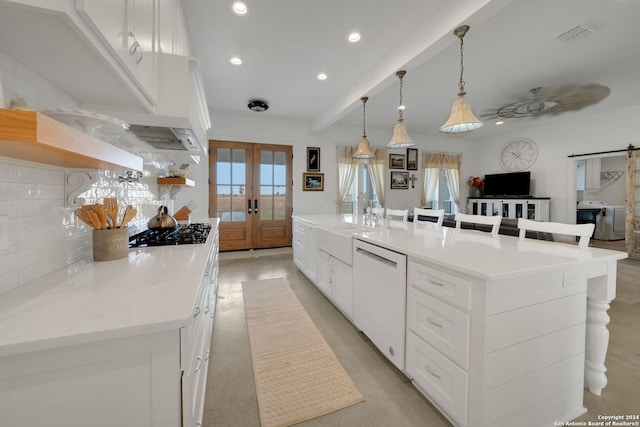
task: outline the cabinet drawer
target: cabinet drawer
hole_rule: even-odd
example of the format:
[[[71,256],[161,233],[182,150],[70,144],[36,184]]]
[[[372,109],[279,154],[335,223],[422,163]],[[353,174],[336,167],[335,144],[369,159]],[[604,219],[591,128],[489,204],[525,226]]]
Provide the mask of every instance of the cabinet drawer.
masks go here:
[[[406,360],[407,372],[417,386],[439,405],[452,418],[462,425],[466,425],[468,417],[468,374],[445,357],[440,354],[437,350],[416,336],[413,332],[409,331],[407,335],[407,345]]]
[[[420,290],[435,296],[464,309],[469,310],[471,306],[471,295],[470,290],[471,284],[471,280],[449,274],[417,262],[413,260],[409,260],[408,265],[408,284]]]
[[[469,350],[470,316],[414,288],[410,287],[408,291],[407,326],[416,334],[463,368],[468,370],[469,362]]]
[[[181,368],[187,372],[194,362],[193,358],[197,351],[198,341],[200,339],[199,334],[202,334],[203,325],[209,318],[209,314],[212,310],[208,296],[209,286],[201,286],[193,311],[193,322],[188,326],[181,329]]]
[[[296,232],[300,232],[304,233],[306,230],[308,226],[309,225],[299,220],[294,220],[293,229],[294,233]]]

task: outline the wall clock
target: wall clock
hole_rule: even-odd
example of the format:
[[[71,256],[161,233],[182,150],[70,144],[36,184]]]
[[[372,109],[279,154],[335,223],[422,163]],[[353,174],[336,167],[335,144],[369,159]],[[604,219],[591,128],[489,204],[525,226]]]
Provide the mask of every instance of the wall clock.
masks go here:
[[[536,145],[533,141],[526,139],[518,139],[509,143],[501,152],[499,160],[501,165],[505,170],[514,172],[524,170],[533,165],[537,158],[538,154],[538,150]]]

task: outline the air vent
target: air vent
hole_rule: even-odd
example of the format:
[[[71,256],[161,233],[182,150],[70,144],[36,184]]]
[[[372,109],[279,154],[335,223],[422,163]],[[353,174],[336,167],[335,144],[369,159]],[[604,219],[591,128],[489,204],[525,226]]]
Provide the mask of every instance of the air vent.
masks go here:
[[[564,32],[556,37],[559,39],[566,42],[572,42],[584,39],[596,33],[598,29],[595,25],[583,23],[576,26]]]

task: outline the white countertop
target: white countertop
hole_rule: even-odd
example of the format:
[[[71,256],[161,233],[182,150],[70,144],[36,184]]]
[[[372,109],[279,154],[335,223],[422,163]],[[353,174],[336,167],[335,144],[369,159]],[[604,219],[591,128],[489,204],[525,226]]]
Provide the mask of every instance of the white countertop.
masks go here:
[[[436,226],[428,222],[409,222],[391,221],[389,229],[364,227],[361,216],[345,215],[294,215],[295,218],[307,221],[320,227],[343,234],[402,253],[414,258],[431,262],[467,274],[488,280],[495,280],[520,276],[534,272],[540,272],[561,269],[571,266],[577,268],[581,266],[626,258],[627,254],[623,252],[594,248],[581,249],[576,245],[529,239],[521,240],[516,236],[495,235],[478,231]],[[345,228],[352,225],[359,225],[361,229]]]
[[[103,262],[80,262],[0,295],[0,356],[139,334],[175,329],[188,325],[193,320],[192,313],[198,290],[217,231],[217,220],[211,219],[212,228],[206,243],[129,249],[128,258]]]

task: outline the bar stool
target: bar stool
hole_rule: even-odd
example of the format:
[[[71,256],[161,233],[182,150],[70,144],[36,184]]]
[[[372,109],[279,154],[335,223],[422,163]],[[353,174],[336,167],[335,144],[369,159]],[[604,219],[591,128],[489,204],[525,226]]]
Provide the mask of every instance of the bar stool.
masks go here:
[[[518,220],[519,237],[521,240],[525,239],[526,232],[529,231],[544,232],[554,234],[559,234],[579,237],[579,241],[578,246],[581,248],[587,248],[591,237],[595,228],[595,224],[591,223],[579,224],[568,224],[553,222],[548,222],[536,221],[520,218]]]
[[[404,222],[407,222],[408,214],[408,209],[394,209],[386,208],[385,210],[385,214],[386,216],[391,218],[392,219],[400,219]]]
[[[498,234],[499,228],[502,220],[502,216],[495,216],[473,215],[458,213],[455,214],[456,228],[460,230],[462,222],[466,223],[486,225],[492,225],[491,234]]]
[[[417,221],[423,221],[436,222],[437,226],[441,226],[443,222],[445,210],[444,209],[436,210],[432,209],[428,209],[415,207],[413,211],[414,218],[414,222]],[[436,221],[430,220],[435,217]],[[419,219],[422,217],[423,219]]]

